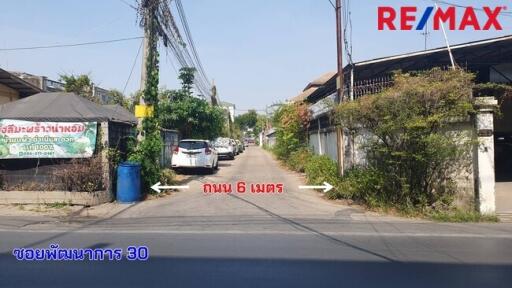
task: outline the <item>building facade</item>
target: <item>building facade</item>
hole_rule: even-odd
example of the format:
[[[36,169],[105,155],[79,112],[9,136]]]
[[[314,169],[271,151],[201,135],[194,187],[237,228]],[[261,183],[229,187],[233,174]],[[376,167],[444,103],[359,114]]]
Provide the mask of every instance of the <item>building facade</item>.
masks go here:
[[[39,76],[23,72],[9,72],[28,83],[32,84],[34,86],[38,87],[41,91],[46,92],[64,92],[65,88],[64,83],[54,80],[50,79],[45,76]],[[111,97],[108,89],[101,88],[93,84],[92,90],[94,97],[98,98],[100,104],[110,104],[111,100]]]
[[[39,87],[30,83],[5,70],[0,69],[0,105],[3,104],[21,99],[38,93],[42,91]]]
[[[471,121],[455,129],[462,129],[474,134],[482,146],[474,148],[473,167],[469,174],[460,173],[459,183],[463,191],[460,196],[462,202],[473,202],[482,213],[512,214],[512,100],[502,99],[500,117],[495,117],[493,108],[499,104],[496,99],[484,97],[475,99],[475,107],[479,112]],[[413,71],[422,71],[437,68],[446,69],[451,66],[448,47],[440,48],[387,57],[354,63],[345,67],[344,72],[345,99],[352,100],[365,95],[377,94],[393,84],[392,75],[394,71],[408,72]],[[322,85],[317,85],[315,90],[308,94],[303,101],[309,103],[312,117],[309,130],[309,145],[316,154],[327,155],[336,162],[340,152],[343,160],[342,167],[349,168],[356,165],[364,165],[365,157],[362,145],[370,135],[358,135],[354,137],[345,132],[338,152],[336,132],[330,112],[336,97],[336,83],[337,75],[334,75]],[[512,84],[512,35],[451,46],[451,52],[458,66],[475,74],[477,83],[499,83]]]

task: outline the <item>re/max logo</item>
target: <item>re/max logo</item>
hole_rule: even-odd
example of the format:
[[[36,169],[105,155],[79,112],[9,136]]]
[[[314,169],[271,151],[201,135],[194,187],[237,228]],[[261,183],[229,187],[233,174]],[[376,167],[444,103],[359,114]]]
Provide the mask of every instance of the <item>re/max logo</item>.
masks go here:
[[[488,30],[492,29],[499,30],[504,30],[498,18],[501,12],[507,8],[503,6],[498,6],[493,9],[489,7],[482,7],[483,14],[480,15],[486,18],[479,19],[474,7],[468,7],[459,11],[454,7],[441,8],[427,7],[420,19],[417,25],[413,25],[417,22],[418,8],[413,6],[401,7],[398,12],[394,7],[378,7],[378,30],[385,30],[401,30],[423,30],[431,17],[434,30],[439,30],[442,23],[447,23],[448,30],[464,30],[468,29],[479,30]],[[457,14],[459,13],[463,11],[463,14]]]

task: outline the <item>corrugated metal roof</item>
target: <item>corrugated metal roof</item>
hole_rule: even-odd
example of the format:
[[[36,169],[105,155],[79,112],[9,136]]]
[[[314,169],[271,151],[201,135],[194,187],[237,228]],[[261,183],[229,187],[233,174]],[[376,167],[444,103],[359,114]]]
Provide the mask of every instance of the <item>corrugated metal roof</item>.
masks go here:
[[[391,56],[383,57],[354,63],[354,66],[358,67],[370,64],[395,60],[400,59],[409,58],[417,56],[423,56],[431,54],[440,52],[444,52],[448,53],[448,47],[439,47],[441,48],[436,48],[423,51],[420,51],[402,54]],[[452,51],[457,49],[466,48],[485,45],[497,43],[505,41],[512,41],[512,35],[508,35],[506,36],[500,37],[482,40],[464,43],[462,44],[454,45],[450,47]]]
[[[436,67],[446,67],[451,65],[447,47],[442,47],[424,51],[420,51],[391,56],[373,59],[354,63],[354,81],[358,81],[371,79],[388,74],[393,71],[400,70],[405,72],[410,71],[427,70]],[[471,71],[478,72],[483,67],[487,67],[507,62],[512,62],[512,34],[507,36],[499,37],[453,45],[451,47],[452,52],[457,63]],[[316,91],[308,96],[308,101],[315,102],[335,92],[336,88],[336,75],[330,79]],[[348,64],[344,69],[346,84],[348,79],[350,71],[353,68]],[[476,79],[485,83],[484,79]],[[477,77],[484,76],[477,73]]]

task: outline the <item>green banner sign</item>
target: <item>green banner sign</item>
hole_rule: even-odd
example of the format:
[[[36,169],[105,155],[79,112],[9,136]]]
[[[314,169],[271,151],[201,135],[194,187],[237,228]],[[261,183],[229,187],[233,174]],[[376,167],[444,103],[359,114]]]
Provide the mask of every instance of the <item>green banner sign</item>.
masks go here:
[[[0,159],[41,158],[85,158],[92,157],[96,146],[97,126],[97,122],[82,122],[78,123],[60,122],[36,122],[12,120],[0,120]]]

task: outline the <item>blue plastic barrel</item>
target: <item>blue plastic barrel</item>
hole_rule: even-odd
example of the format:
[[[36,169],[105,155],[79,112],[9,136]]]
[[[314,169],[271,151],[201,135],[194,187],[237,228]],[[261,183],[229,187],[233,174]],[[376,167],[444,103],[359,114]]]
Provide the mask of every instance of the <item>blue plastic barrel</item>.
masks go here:
[[[117,172],[117,201],[121,203],[131,203],[139,201],[141,197],[141,164],[137,163],[129,162],[119,164]]]

